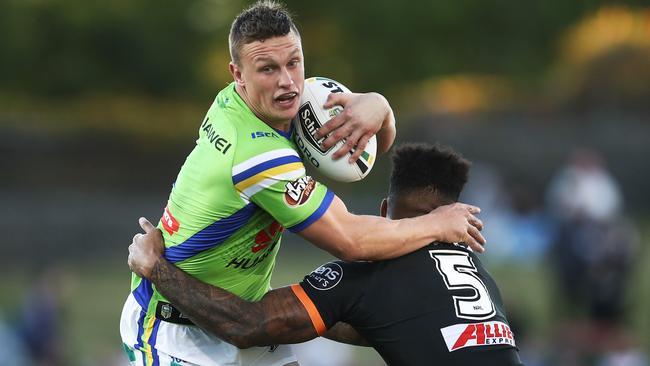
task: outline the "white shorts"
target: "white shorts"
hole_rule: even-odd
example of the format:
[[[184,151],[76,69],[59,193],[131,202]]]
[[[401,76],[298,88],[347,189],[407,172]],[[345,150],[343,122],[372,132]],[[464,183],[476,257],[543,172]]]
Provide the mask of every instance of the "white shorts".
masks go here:
[[[175,324],[157,320],[156,326],[148,327],[150,334],[143,334],[142,320],[144,312],[131,293],[129,295],[123,307],[120,323],[120,334],[132,366],[175,366],[179,365],[188,366],[283,366],[296,361],[289,345],[283,345],[268,347],[254,347],[246,349],[240,349],[195,326]],[[146,338],[149,347],[140,340]]]

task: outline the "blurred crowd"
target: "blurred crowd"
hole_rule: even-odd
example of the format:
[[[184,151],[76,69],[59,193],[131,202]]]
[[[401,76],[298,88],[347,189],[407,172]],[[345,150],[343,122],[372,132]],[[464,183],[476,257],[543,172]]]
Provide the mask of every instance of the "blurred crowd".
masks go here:
[[[548,269],[543,272],[552,275],[552,297],[550,301],[552,326],[544,335],[534,334],[519,307],[513,306],[509,315],[518,336],[518,345],[527,364],[531,366],[553,365],[648,366],[649,359],[629,329],[626,317],[630,299],[627,288],[640,242],[639,233],[625,213],[621,189],[598,152],[591,149],[576,149],[570,154],[565,165],[556,172],[545,192],[540,195],[516,184],[506,184],[493,167],[479,166],[474,168],[474,175],[464,197],[466,201],[476,203],[482,207],[486,234],[491,243],[489,252],[484,259],[493,266],[505,265]],[[521,296],[529,296],[537,290],[530,288]]]
[[[505,179],[496,167],[475,162],[470,180],[460,200],[481,206],[489,250],[483,257],[488,269],[505,267],[516,268],[523,276],[540,269],[552,285],[548,302],[551,310],[549,326],[544,329],[531,323],[525,309],[514,296],[505,296],[506,305],[523,359],[528,366],[578,366],[583,365],[606,366],[641,366],[650,364],[642,343],[630,329],[628,313],[631,297],[627,287],[640,247],[639,233],[626,214],[623,193],[598,152],[590,149],[576,149],[568,156],[566,164],[558,169],[545,190],[539,191]],[[64,308],[61,304],[69,285],[65,274],[55,269],[45,269],[25,294],[19,311],[15,314],[0,314],[0,364],[54,366],[69,364],[69,345],[65,345]],[[323,339],[296,346],[296,353],[306,366],[332,365],[332,354],[337,356],[336,365],[352,365],[359,364],[350,348]],[[119,341],[115,338],[115,357],[97,364],[114,365],[126,364],[126,358],[118,354]],[[532,284],[519,296],[531,298],[537,290]],[[509,292],[501,283],[502,291]]]
[[[42,270],[37,271],[38,275],[31,288],[26,289],[17,314],[3,314],[0,307],[0,364],[5,365],[28,366],[58,366],[67,364],[65,352],[68,348],[65,343],[64,330],[65,311],[62,300],[69,292],[70,279],[64,271],[54,267],[48,267]]]

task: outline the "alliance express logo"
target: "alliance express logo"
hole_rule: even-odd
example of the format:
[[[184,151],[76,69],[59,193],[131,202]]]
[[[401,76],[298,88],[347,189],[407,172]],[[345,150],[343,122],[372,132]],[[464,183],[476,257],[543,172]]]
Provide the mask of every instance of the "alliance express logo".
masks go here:
[[[163,215],[161,219],[162,226],[169,235],[172,235],[178,231],[180,227],[180,224],[176,219],[170,212],[168,208],[169,207],[165,207]]]
[[[305,176],[296,180],[297,181],[289,182],[285,185],[285,196],[284,194],[285,203],[290,207],[296,207],[300,206],[304,204],[308,201],[312,194],[314,190],[316,185],[316,181],[309,176]]]
[[[515,347],[514,335],[508,325],[499,321],[487,322],[467,324],[457,324],[443,328],[441,328],[441,333],[450,352],[467,347],[502,345],[509,345]]]

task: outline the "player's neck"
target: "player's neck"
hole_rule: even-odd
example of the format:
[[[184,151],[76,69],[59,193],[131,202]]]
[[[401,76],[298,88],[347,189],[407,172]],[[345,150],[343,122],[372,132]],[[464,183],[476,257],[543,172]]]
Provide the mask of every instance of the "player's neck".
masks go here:
[[[251,101],[245,89],[240,86],[239,84],[235,84],[235,91],[242,99],[251,111],[257,118],[271,127],[277,130],[284,132],[290,131],[291,124],[291,120],[271,121],[257,110]]]

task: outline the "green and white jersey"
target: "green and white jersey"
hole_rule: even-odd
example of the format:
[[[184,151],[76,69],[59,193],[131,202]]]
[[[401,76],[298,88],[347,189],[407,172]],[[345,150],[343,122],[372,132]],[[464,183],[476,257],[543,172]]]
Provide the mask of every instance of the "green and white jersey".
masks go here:
[[[186,159],[175,182],[159,225],[164,237],[166,247],[165,258],[184,271],[200,280],[223,288],[251,301],[259,300],[270,287],[270,281],[283,230],[301,231],[323,215],[335,195],[323,185],[306,176],[304,167],[290,134],[276,130],[257,118],[236,92],[233,83],[219,93],[199,129],[199,136],[194,149]],[[133,275],[131,287],[132,293],[143,311],[136,349],[155,347],[155,334],[159,320],[154,318],[158,301],[166,301],[150,282]]]

